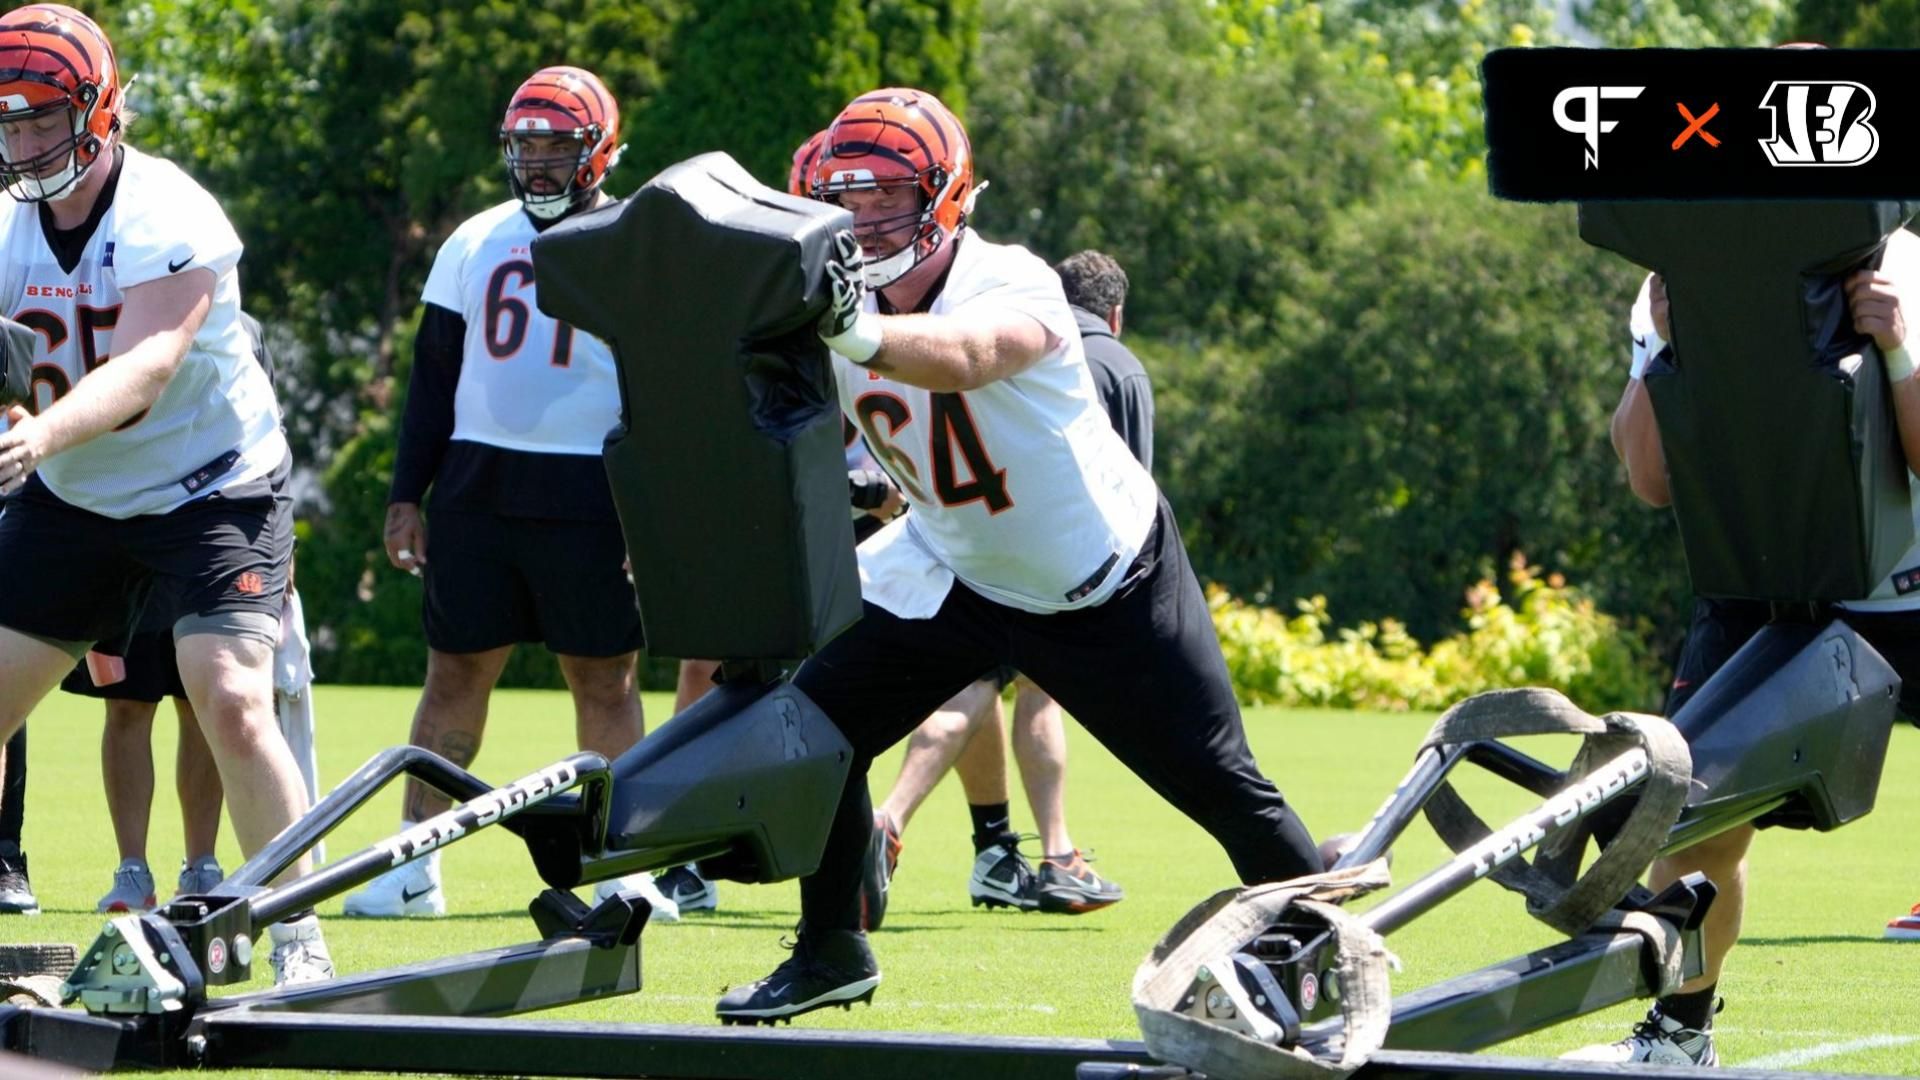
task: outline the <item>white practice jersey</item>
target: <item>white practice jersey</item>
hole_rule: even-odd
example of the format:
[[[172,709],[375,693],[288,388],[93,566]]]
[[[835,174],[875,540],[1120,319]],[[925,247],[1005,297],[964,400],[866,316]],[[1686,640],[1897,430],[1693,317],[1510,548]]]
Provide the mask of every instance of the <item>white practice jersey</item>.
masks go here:
[[[1072,313],[1052,268],[1022,247],[994,244],[968,232],[960,242],[944,286],[929,310],[934,315],[1017,312],[1034,317],[1059,341],[1053,351],[1021,373],[963,393],[936,393],[887,378],[835,355],[842,407],[908,499],[913,511],[861,549],[867,598],[906,618],[931,614],[945,594],[947,571],[990,599],[1028,612],[1049,613],[1099,604],[1112,593],[1139,552],[1156,514],[1157,491],[1153,480],[1114,431],[1096,393]],[[867,563],[910,548],[926,552],[937,565],[912,575],[919,595],[901,599],[902,584]]]
[[[1887,612],[1920,609],[1920,479],[1909,467],[1909,496],[1916,537],[1915,542],[1866,599],[1842,602],[1839,606],[1851,610]],[[1911,312],[1920,311],[1920,237],[1903,228],[1890,235],[1881,271],[1895,281],[1905,307]],[[1650,305],[1651,275],[1644,280],[1630,315],[1630,333],[1634,340],[1636,370],[1644,365],[1645,343],[1653,329]],[[1910,350],[1920,351],[1920,341],[1911,336],[1907,344]]]
[[[424,300],[462,315],[466,325],[464,353],[455,400],[453,437],[514,451],[600,455],[606,434],[618,423],[620,402],[616,368],[610,348],[602,341],[538,310],[530,246],[538,232],[517,201],[506,201],[464,222],[439,250],[424,291]]]
[[[241,322],[237,270],[242,244],[215,199],[176,166],[127,146],[113,197],[71,270],[61,266],[42,226],[38,204],[16,202],[0,210],[5,252],[3,305],[6,315],[36,330],[40,337],[34,372],[35,410],[43,410],[113,355],[125,290],[177,273],[209,270],[216,278],[210,311],[175,373],[151,408],[118,429],[45,459],[37,472],[54,494],[80,508],[115,518],[167,512],[197,497],[270,474],[288,455],[269,378],[254,358],[252,337]]]

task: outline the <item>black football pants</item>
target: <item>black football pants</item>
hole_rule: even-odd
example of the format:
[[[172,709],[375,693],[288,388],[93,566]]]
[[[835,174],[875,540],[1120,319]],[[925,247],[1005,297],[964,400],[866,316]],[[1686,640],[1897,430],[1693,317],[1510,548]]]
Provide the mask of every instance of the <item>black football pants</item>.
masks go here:
[[[801,667],[793,680],[844,733],[855,753],[818,872],[802,881],[802,912],[809,930],[858,929],[860,876],[873,825],[867,776],[873,757],[899,741],[957,692],[999,665],[1012,665],[1041,687],[1152,789],[1207,830],[1224,847],[1245,884],[1288,879],[1321,870],[1314,841],[1275,785],[1260,772],[1246,743],[1240,714],[1207,606],[1167,504],[1162,500],[1153,530],[1120,590],[1099,606],[1049,615],[1026,613],[989,600],[957,581],[934,618],[902,620],[868,602],[861,620]]]

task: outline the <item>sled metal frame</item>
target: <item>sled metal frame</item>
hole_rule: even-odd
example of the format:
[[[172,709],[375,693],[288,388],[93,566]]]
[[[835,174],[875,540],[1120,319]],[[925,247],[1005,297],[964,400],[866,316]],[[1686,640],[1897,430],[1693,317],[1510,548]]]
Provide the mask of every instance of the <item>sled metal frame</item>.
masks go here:
[[[179,988],[170,995],[96,989],[87,1013],[0,1007],[0,1048],[101,1072],[118,1066],[463,1072],[480,1075],[643,1076],[706,1080],[912,1074],[916,1080],[975,1077],[991,1069],[997,1080],[1168,1078],[1194,1075],[1153,1062],[1140,1042],[497,1019],[516,1014],[640,990],[640,942],[650,910],[638,896],[623,893],[591,909],[561,889],[633,870],[633,854],[605,850],[611,768],[599,755],[580,753],[498,789],[423,749],[383,751],[210,895],[184,898],[152,914],[114,920],[103,942],[140,933]],[[520,835],[550,888],[530,905],[540,941],[293,987],[209,999],[205,988],[249,977],[233,935],[254,936],[275,920],[346,892],[389,868],[496,825]],[[1618,1076],[1603,1066],[1479,1056],[1467,1053],[1652,992],[1646,945],[1636,933],[1593,932],[1395,998],[1385,1047],[1357,1075],[1384,1080],[1543,1076],[1587,1080]],[[1362,863],[1389,849],[1455,767],[1469,762],[1549,800],[1568,785],[1565,774],[1497,741],[1427,748],[1339,865]],[[283,886],[264,887],[388,782],[405,774],[465,801],[456,809]],[[1394,894],[1361,917],[1382,933],[1405,926],[1485,875],[1500,836],[1522,829],[1538,841],[1601,811],[1600,799],[1569,821],[1546,802]],[[1697,972],[1698,928],[1714,893],[1710,883],[1685,879],[1657,897],[1622,901],[1677,926]],[[1782,799],[1712,803],[1675,825],[1668,848],[1753,820]],[[1300,1044],[1323,1053],[1340,1038],[1342,1024],[1325,1006],[1300,1030]],[[1635,748],[1590,775],[1631,768]],[[1743,1080],[1783,1075],[1733,1069],[1722,1073]],[[1636,1077],[1665,1080],[1667,1069],[1636,1072]],[[1503,859],[1533,846],[1507,844]]]

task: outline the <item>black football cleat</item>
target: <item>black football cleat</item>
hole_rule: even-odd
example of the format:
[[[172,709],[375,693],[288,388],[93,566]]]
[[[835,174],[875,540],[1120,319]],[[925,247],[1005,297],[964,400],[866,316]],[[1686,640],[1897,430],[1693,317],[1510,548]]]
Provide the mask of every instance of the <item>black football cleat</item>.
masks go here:
[[[761,980],[728,991],[716,1005],[716,1014],[723,1024],[774,1024],[814,1010],[837,1005],[850,1010],[854,1002],[870,1003],[882,977],[863,931],[809,931],[802,925],[790,957]]]

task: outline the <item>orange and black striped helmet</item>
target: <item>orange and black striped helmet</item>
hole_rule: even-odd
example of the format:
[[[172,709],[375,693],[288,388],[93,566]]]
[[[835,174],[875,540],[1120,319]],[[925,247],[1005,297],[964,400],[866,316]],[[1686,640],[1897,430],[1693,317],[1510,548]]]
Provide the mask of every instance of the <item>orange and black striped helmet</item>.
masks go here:
[[[814,168],[810,192],[815,198],[830,199],[844,192],[914,186],[922,193],[921,209],[871,226],[874,231],[885,231],[914,223],[914,237],[898,254],[866,263],[867,284],[877,288],[892,283],[949,242],[962,230],[976,194],[972,157],[967,132],[951,111],[932,94],[912,88],[885,88],[862,94],[841,111],[827,130],[826,143]]]
[[[0,15],[0,184],[18,201],[55,201],[71,193],[75,183],[111,144],[121,128],[122,95],[114,53],[109,39],[91,19],[71,7],[55,4],[31,4]]]
[[[553,66],[538,71],[515,90],[501,126],[500,134],[511,190],[531,215],[551,220],[590,202],[625,148],[621,142],[618,103],[596,75],[579,67]],[[531,191],[529,185],[538,185],[537,176],[557,165],[571,167],[566,183],[551,191]],[[558,157],[535,140],[555,136],[575,141]]]
[[[810,136],[794,152],[788,180],[788,189],[790,194],[803,197],[809,196],[813,169],[819,158],[827,130],[823,129]]]

